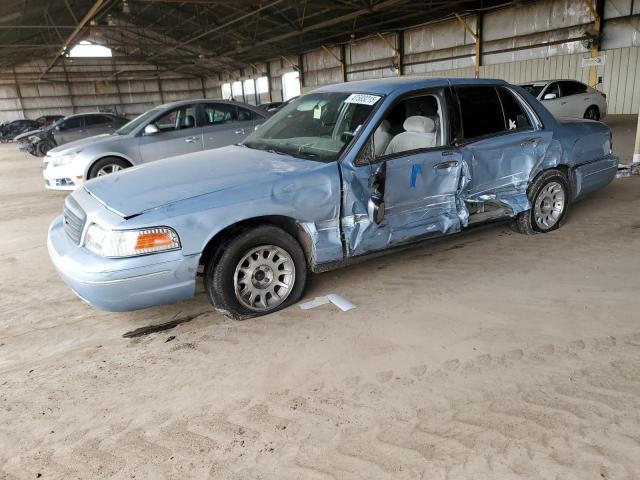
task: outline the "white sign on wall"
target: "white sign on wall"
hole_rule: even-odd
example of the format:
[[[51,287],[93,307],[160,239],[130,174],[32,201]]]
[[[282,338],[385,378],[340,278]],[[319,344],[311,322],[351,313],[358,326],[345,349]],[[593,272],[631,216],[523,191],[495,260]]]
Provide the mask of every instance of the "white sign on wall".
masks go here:
[[[582,66],[583,68],[587,67],[596,66],[596,67],[604,65],[606,62],[606,58],[605,54],[600,56],[591,58],[590,57],[584,58],[582,58]]]

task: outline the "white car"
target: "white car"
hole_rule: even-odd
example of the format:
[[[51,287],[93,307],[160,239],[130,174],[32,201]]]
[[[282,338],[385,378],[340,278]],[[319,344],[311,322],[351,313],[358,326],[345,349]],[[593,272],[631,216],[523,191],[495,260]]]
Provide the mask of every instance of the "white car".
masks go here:
[[[595,120],[600,120],[604,118],[607,112],[606,94],[575,80],[546,80],[527,83],[520,85],[539,100],[558,119],[581,118]]]

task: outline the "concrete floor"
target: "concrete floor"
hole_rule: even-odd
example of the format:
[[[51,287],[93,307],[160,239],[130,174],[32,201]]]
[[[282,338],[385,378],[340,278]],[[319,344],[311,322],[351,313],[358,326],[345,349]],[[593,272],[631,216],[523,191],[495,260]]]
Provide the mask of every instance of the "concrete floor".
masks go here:
[[[61,212],[64,194],[43,191],[39,159],[21,155],[12,144],[0,148],[0,479],[142,478],[291,479],[640,479],[640,298],[638,294],[640,263],[640,177],[620,179],[571,208],[567,224],[552,234],[526,237],[500,224],[310,279],[306,298],[337,291],[359,307],[345,314],[328,305],[304,313],[296,306],[264,318],[234,323],[213,312],[201,290],[192,301],[125,314],[102,313],[82,303],[58,278],[49,261],[45,241],[49,221]],[[636,126],[632,117],[611,117],[615,150],[628,162]],[[132,329],[195,316],[193,320],[166,331],[131,339],[121,336]]]

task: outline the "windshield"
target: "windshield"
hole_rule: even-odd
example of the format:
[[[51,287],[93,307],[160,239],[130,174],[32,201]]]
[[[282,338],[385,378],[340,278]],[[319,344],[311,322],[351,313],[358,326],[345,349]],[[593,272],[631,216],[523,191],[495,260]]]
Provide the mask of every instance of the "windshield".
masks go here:
[[[164,109],[160,107],[156,107],[143,113],[137,117],[127,123],[117,130],[116,129],[115,134],[122,135],[128,135],[139,126],[145,123],[158,114]]]
[[[284,107],[257,130],[250,135],[243,143],[246,147],[290,155],[296,157],[328,162],[337,160],[342,152],[366,122],[376,103],[382,98],[378,95],[339,93],[313,93],[299,98]]]
[[[546,84],[521,84],[523,85],[519,85],[526,90],[532,95],[536,97],[541,93]]]

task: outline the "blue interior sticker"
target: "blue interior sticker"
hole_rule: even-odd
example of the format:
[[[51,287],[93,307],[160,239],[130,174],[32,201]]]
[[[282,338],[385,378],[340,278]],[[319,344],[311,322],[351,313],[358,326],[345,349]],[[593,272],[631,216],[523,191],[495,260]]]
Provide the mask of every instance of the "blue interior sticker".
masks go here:
[[[415,188],[418,174],[421,174],[421,165],[419,164],[412,164],[412,169],[410,181],[410,188]]]

